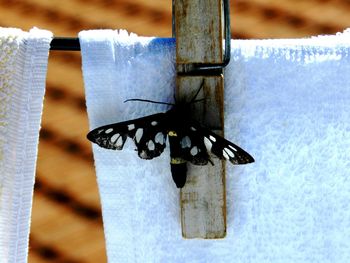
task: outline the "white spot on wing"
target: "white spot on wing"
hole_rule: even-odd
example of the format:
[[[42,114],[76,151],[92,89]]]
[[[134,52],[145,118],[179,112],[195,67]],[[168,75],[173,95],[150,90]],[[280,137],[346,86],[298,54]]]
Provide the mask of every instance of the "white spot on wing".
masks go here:
[[[155,137],[155,141],[154,139],[155,142],[160,144],[163,145],[165,140],[164,139],[164,134],[162,132],[158,132]]]
[[[119,136],[117,140],[116,145],[117,147],[121,147],[123,144],[123,140],[122,136]]]
[[[207,149],[210,150],[211,150],[212,146],[212,142],[206,137],[204,137],[204,143]]]
[[[151,124],[153,126],[155,126],[159,123],[156,121],[152,121]]]
[[[151,152],[152,151],[155,149],[155,145],[151,139],[148,143],[148,148]]]
[[[186,136],[182,138],[181,143],[181,147],[184,148],[190,148],[191,146],[191,141],[189,137],[187,136]]]
[[[144,129],[140,128],[138,129],[137,130],[135,135],[135,139],[137,143],[139,143],[143,134],[143,130]]]
[[[196,131],[196,128],[195,127],[191,127],[190,128],[192,131]]]
[[[112,132],[113,130],[113,128],[110,128],[104,131],[106,132],[104,133],[108,134]]]
[[[119,133],[114,134],[111,138],[111,142],[114,143],[115,143],[120,136]]]
[[[214,136],[210,135],[209,134],[209,138],[212,142],[216,142],[216,138]]]
[[[135,127],[135,125],[133,124],[129,124],[128,127],[129,132],[130,131],[134,129]]]
[[[140,157],[144,159],[148,159],[146,158],[148,157],[146,151],[142,150],[141,154],[140,152]]]
[[[233,149],[232,150],[237,152],[237,149],[232,146],[233,145],[229,145],[229,148]]]
[[[233,152],[229,149],[228,148],[224,148],[224,152],[225,152],[232,158],[235,156]]]
[[[225,150],[223,150],[223,157],[228,160],[229,158],[229,157]]]
[[[191,155],[194,156],[198,153],[198,149],[197,146],[194,146],[190,151]]]

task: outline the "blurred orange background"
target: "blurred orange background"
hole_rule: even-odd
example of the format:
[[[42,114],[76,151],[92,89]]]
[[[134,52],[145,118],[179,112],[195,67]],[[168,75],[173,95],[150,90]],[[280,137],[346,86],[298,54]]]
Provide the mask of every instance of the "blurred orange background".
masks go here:
[[[98,194],[90,143],[85,138],[88,128],[82,78],[80,52],[51,51],[49,61],[47,83],[40,139],[30,238],[29,263],[54,262],[106,262],[106,258],[100,202]],[[126,29],[139,35],[167,37],[171,37],[172,9],[171,0],[21,0],[0,0],[0,27],[17,27],[27,31],[34,26],[52,31],[55,36],[77,36],[79,31],[89,29]],[[231,22],[232,38],[248,39],[253,38],[297,38],[323,34],[331,34],[341,31],[350,26],[350,0],[231,0]]]

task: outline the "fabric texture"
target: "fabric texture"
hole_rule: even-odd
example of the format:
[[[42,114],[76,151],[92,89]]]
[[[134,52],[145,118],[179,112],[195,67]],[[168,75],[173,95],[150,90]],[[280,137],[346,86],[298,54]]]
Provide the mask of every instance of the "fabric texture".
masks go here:
[[[227,163],[227,238],[220,240],[186,240],[181,237],[179,193],[172,180],[169,165],[169,151],[168,146],[161,156],[150,161],[139,159],[132,141],[128,139],[122,151],[107,150],[93,145],[94,156],[102,207],[108,258],[109,262],[272,262],[350,262],[350,160],[349,156],[350,140],[350,31],[341,34],[303,39],[263,40],[232,40],[232,59],[225,73],[225,130],[226,138],[239,145],[253,155],[257,162],[244,166],[233,166]],[[175,44],[174,39],[144,38],[122,31],[96,30],[80,32],[80,38],[88,114],[91,129],[104,125],[140,117],[167,110],[167,106],[137,102],[122,103],[125,99],[140,98],[172,103],[175,79],[174,63]]]
[[[31,211],[37,149],[47,67],[48,55],[52,34],[48,31],[33,29],[29,32],[24,32],[18,29],[8,28],[0,28],[0,262],[27,262],[28,244]]]

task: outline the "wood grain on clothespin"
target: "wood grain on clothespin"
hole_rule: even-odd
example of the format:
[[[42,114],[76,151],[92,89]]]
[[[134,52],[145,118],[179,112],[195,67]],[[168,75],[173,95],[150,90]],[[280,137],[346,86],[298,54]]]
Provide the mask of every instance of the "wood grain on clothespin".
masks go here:
[[[177,81],[177,96],[181,101],[181,97],[191,98],[203,82],[203,88],[197,98],[207,98],[203,102],[194,104],[196,114],[195,118],[203,124],[223,136],[223,94],[224,80],[222,70],[210,72],[197,72],[190,70],[193,64],[218,64],[223,63],[223,0],[175,0],[174,6],[176,45]],[[180,191],[182,234],[186,238],[224,238],[226,234],[226,202],[225,179],[225,169],[224,162],[214,156],[210,156],[215,165],[195,166],[188,162],[188,176],[186,185]]]

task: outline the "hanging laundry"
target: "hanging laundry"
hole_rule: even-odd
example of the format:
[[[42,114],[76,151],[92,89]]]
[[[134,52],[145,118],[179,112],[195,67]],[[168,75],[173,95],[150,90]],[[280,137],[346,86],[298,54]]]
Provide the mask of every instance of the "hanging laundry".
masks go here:
[[[123,151],[106,150],[93,144],[95,164],[102,205],[107,251],[109,262],[325,262],[346,262],[350,260],[349,242],[350,220],[350,182],[348,172],[350,168],[349,156],[350,138],[350,63],[349,59],[350,41],[350,30],[341,34],[303,39],[263,40],[232,40],[231,62],[225,72],[225,137],[241,146],[254,156],[256,162],[247,166],[227,166],[227,237],[222,240],[184,240],[180,234],[179,192],[172,182],[169,169],[169,150],[167,146],[162,155],[150,161],[140,159],[134,151],[135,147],[131,139],[125,143]],[[143,38],[124,31],[94,30],[79,33],[82,54],[83,70],[90,130],[100,126],[145,116],[167,110],[169,106],[136,102],[123,102],[128,99],[138,98],[171,103],[173,99],[175,76],[175,43],[173,39]]]
[[[29,230],[35,170],[35,166],[42,109],[49,49],[52,36],[51,32],[34,28],[28,32],[12,28],[0,28],[0,261],[5,263],[12,262],[27,262]]]

